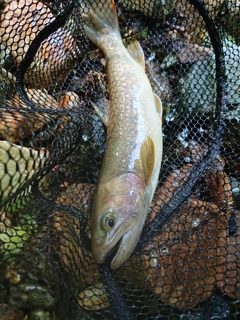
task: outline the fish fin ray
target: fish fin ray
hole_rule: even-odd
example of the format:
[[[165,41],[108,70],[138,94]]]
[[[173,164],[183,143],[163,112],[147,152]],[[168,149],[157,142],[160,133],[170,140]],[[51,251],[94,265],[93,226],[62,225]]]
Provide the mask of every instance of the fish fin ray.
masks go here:
[[[113,32],[117,34],[120,38],[119,24],[118,21],[118,17],[115,4],[113,0],[105,0],[104,2],[100,2],[96,7],[92,7],[87,14],[83,12],[82,17],[84,22],[84,26],[87,37],[97,46],[99,47],[99,43],[101,42],[101,36],[104,36]]]
[[[159,97],[154,92],[154,98],[155,102],[156,110],[161,121],[162,121],[162,103]]]
[[[145,69],[145,58],[143,50],[139,42],[137,41],[135,41],[131,43],[127,48],[128,51],[135,61],[144,69]]]
[[[99,100],[95,103],[91,102],[92,105],[104,124],[106,125],[104,126],[108,126],[109,112],[110,104],[109,106],[109,101],[106,99],[104,98]]]
[[[148,136],[143,142],[141,146],[140,155],[142,163],[145,178],[145,182],[147,186],[151,183],[150,182],[152,175],[155,163],[155,149],[153,140]]]

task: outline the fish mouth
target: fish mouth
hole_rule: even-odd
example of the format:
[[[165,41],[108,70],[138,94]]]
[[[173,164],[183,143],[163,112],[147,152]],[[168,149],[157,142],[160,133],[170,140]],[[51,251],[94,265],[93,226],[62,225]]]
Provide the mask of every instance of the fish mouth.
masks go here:
[[[111,263],[111,261],[115,260],[113,259],[117,257],[118,253],[123,237],[123,235],[118,241],[113,248],[110,249],[105,258],[105,261],[107,261]]]
[[[135,247],[137,243],[141,232],[141,228],[134,228],[126,232],[121,237],[109,252],[107,253],[108,261],[111,259],[110,266],[112,270],[118,269],[130,256],[134,250]]]
[[[129,257],[132,253],[136,245],[137,241],[138,238],[132,237],[131,230],[123,235],[114,247],[113,249],[114,255],[112,255],[112,258],[110,266],[112,270],[118,269]]]
[[[95,249],[93,244],[92,243],[92,248],[93,256],[96,262],[96,263],[101,264],[105,263],[106,265],[110,265],[111,261],[116,258],[119,254],[119,251],[123,237],[122,235],[118,241],[117,241],[115,245],[111,246],[107,246],[109,247],[105,249],[107,250],[101,251],[102,247],[100,242],[100,245],[96,240],[95,247]]]

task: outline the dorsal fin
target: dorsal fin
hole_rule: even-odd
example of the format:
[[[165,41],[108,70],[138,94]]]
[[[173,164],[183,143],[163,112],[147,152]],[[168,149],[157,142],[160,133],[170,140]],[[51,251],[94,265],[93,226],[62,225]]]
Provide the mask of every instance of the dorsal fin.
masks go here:
[[[127,48],[128,51],[136,62],[144,69],[145,69],[145,59],[143,50],[139,42],[137,41],[135,41],[131,43]]]
[[[145,182],[147,186],[150,184],[151,179],[155,163],[155,149],[153,140],[148,136],[143,142],[141,146],[140,155],[145,178]]]

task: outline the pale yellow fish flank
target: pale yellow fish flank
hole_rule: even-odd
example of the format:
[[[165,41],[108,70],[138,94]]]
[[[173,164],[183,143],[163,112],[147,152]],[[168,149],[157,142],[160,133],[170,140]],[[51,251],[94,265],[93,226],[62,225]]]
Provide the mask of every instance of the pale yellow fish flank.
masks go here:
[[[92,252],[97,263],[102,263],[110,252],[114,249],[114,256],[111,262],[111,269],[117,269],[131,255],[139,239],[146,217],[148,209],[157,185],[162,156],[162,107],[160,99],[154,94],[145,72],[145,67],[143,50],[138,42],[134,42],[126,49],[123,44],[119,31],[116,9],[113,1],[109,0],[88,12],[88,15],[83,15],[86,33],[89,39],[104,52],[107,67],[108,81],[110,93],[110,106],[103,107],[107,104],[103,99],[93,106],[103,120],[107,127],[107,145],[95,194],[92,218]]]

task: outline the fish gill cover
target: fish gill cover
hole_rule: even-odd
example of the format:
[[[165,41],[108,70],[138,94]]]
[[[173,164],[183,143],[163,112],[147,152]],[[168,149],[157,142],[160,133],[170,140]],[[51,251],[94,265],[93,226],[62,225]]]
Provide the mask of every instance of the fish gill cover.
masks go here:
[[[108,72],[103,52],[88,39],[86,28],[86,17],[98,13],[103,19],[109,12],[112,1],[91,0],[79,1],[0,0],[0,205],[0,318],[5,320],[36,319],[74,320],[83,319],[240,319],[240,170],[240,18],[238,1],[208,0],[115,0],[121,37],[126,48],[138,40],[145,56],[145,71],[155,94],[161,99],[163,147],[161,168],[158,183],[140,236],[133,252],[115,271],[109,267],[118,245],[100,266],[93,259],[91,246],[93,201],[103,158],[106,150],[106,128],[99,114],[106,120],[106,115],[101,108],[102,102],[111,99],[111,76]],[[123,78],[122,84],[128,83],[129,78]],[[116,188],[116,196],[121,191]]]

